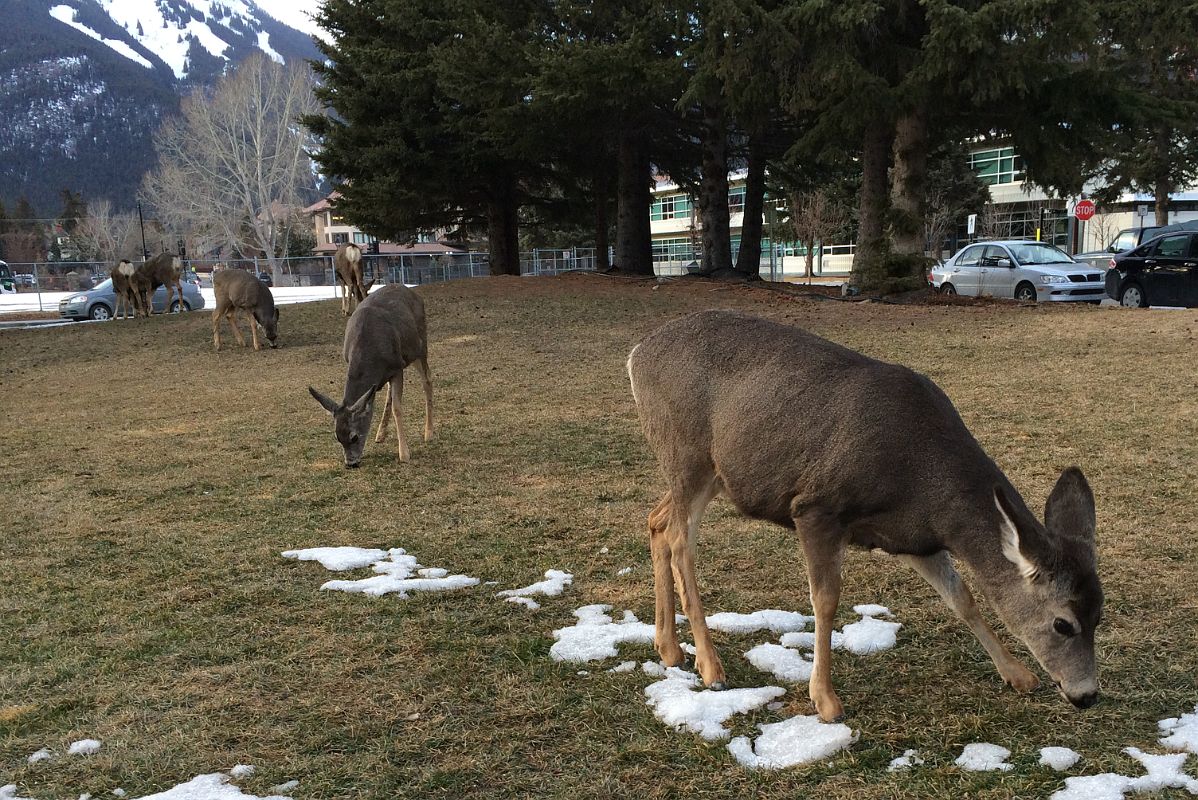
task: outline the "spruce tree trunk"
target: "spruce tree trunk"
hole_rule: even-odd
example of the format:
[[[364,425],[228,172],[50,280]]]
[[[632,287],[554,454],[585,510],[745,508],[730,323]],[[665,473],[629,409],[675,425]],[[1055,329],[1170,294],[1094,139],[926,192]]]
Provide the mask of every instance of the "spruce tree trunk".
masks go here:
[[[886,276],[886,259],[888,252],[885,227],[889,196],[888,177],[889,157],[894,134],[893,126],[883,118],[878,118],[869,124],[864,132],[861,163],[862,179],[859,201],[858,237],[852,269],[852,282],[863,287],[871,288],[882,283]]]
[[[897,120],[895,129],[894,164],[891,174],[891,214],[893,249],[895,253],[914,256],[924,256],[926,247],[924,217],[924,189],[927,170],[928,136],[927,109],[921,105]]]
[[[518,243],[518,208],[515,202],[513,188],[509,179],[496,184],[492,189],[487,209],[489,265],[491,275],[520,275]]]
[[[605,165],[596,172],[594,183],[594,201],[595,255],[594,266],[597,271],[604,272],[610,270],[609,253],[609,230],[608,209],[610,189],[610,177]]]
[[[703,249],[701,271],[706,274],[730,272],[732,267],[729,221],[728,193],[727,134],[722,108],[705,103],[702,110],[702,122],[701,163],[702,173],[697,200]]]
[[[809,279],[813,277],[813,269],[815,253],[814,254],[816,239],[803,240],[805,251],[805,276]]]
[[[617,224],[615,256],[615,266],[623,272],[632,274],[653,275],[652,250],[650,224],[650,163],[643,135],[634,131],[623,131],[620,136],[618,157]]]
[[[1157,131],[1155,138],[1156,160],[1161,166],[1154,182],[1154,205],[1156,225],[1161,226],[1167,225],[1170,202],[1169,194],[1172,188],[1167,166],[1169,155],[1170,130],[1162,128]]]
[[[763,212],[765,181],[765,160],[762,153],[761,134],[750,136],[748,145],[747,169],[744,207],[742,220],[740,249],[736,261],[735,270],[751,278],[759,278],[761,266],[761,244],[763,225]]]

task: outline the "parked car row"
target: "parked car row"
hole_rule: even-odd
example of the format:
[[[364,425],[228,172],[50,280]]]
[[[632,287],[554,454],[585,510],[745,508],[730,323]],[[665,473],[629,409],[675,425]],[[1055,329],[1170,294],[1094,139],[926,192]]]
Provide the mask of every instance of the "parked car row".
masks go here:
[[[1078,302],[1099,303],[1106,296],[1127,307],[1167,306],[1198,307],[1198,233],[1170,225],[1170,231],[1109,259],[1106,269],[1078,262],[1056,247],[1040,242],[1021,240],[1005,240],[976,243],[964,247],[944,263],[932,269],[928,276],[929,284],[940,293],[1011,298],[1019,301]]]
[[[60,301],[59,312],[61,317],[74,320],[107,320],[113,317],[116,306],[116,297],[110,278],[104,280],[93,289],[69,296]],[[170,311],[190,311],[204,308],[205,302],[196,281],[186,280],[182,284],[183,291],[182,308],[178,307],[180,302],[177,298],[172,300]],[[167,288],[161,285],[151,296],[151,304],[155,313],[163,313],[166,309]]]

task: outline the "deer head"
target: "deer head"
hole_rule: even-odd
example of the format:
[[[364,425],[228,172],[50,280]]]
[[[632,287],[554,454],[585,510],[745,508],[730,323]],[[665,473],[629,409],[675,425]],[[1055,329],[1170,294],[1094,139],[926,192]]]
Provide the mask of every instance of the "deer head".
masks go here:
[[[373,413],[373,397],[376,390],[371,388],[356,401],[348,406],[337,403],[310,386],[309,393],[334,417],[334,432],[337,440],[343,448],[346,468],[355,468],[359,466],[371,425]]]
[[[267,314],[261,314],[256,310],[254,314],[256,320],[265,332],[270,347],[274,349],[278,347],[277,340],[278,336],[277,332],[277,328],[279,317],[279,309],[276,307],[272,307]]]
[[[1098,685],[1094,642],[1095,630],[1102,616],[1103,594],[1096,571],[1094,498],[1081,470],[1073,466],[1063,472],[1046,503],[1043,526],[1010,498],[1001,487],[995,487],[994,500],[998,508],[1003,556],[1017,568],[1016,580],[998,581],[992,576],[981,576],[1006,624],[1026,645],[1063,694],[1074,705],[1084,709],[1098,701]]]

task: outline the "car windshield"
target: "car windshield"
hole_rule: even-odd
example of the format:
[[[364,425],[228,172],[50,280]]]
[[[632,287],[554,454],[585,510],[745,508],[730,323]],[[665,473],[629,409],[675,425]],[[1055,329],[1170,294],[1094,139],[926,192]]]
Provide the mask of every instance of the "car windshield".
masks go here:
[[[111,290],[112,286],[112,282],[111,278],[108,278],[96,285],[95,285],[91,291],[107,291]]]
[[[1023,266],[1065,263],[1074,263],[1069,256],[1057,248],[1046,244],[1033,242],[1029,243],[1013,244],[1008,247],[1015,259]]]

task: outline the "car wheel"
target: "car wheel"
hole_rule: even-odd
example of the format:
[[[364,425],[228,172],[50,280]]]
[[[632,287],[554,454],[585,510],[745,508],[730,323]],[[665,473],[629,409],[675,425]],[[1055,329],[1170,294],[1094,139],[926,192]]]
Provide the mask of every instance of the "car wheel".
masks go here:
[[[1021,302],[1036,302],[1036,288],[1030,283],[1026,282],[1022,282],[1015,287],[1014,299]]]
[[[180,311],[180,303],[177,299],[171,302],[170,313],[176,313]],[[184,300],[182,306],[182,311],[190,311],[191,309],[190,305]]]
[[[1146,294],[1143,289],[1138,283],[1130,282],[1123,287],[1120,296],[1120,304],[1125,307],[1143,308],[1148,306]]]
[[[89,313],[89,317],[93,320],[104,321],[110,320],[112,316],[112,312],[107,306],[102,303],[98,303],[93,305]]]
[[[943,283],[939,289],[940,293],[947,295],[956,295],[957,291],[955,287],[950,283]]]

